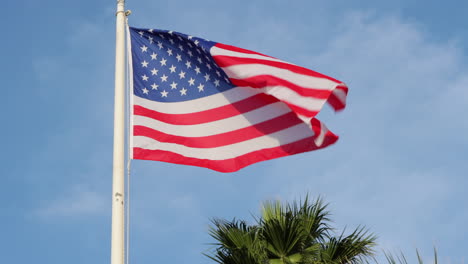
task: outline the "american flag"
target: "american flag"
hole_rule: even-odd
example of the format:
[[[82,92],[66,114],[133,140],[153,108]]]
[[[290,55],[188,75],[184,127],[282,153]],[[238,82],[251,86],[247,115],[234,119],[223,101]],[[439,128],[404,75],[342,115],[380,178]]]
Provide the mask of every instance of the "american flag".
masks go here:
[[[338,137],[327,129],[325,125],[315,117],[327,101],[335,110],[343,110],[348,89],[344,83],[319,73],[263,54],[172,31],[149,29],[130,28],[132,87],[133,85],[131,155],[133,159],[152,160],[204,167],[223,172],[233,172],[257,162],[314,150],[326,147],[336,142]]]

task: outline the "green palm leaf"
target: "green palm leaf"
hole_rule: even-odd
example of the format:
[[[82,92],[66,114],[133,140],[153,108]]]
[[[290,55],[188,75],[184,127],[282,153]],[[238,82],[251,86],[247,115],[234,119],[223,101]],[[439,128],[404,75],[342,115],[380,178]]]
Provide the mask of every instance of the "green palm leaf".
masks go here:
[[[374,253],[372,249],[375,245],[375,237],[363,228],[359,227],[345,237],[343,232],[339,237],[333,237],[330,225],[329,213],[326,209],[327,205],[319,198],[312,202],[307,195],[305,200],[283,205],[279,201],[265,202],[262,208],[262,212],[255,225],[249,225],[244,221],[235,220],[229,221],[217,219],[213,220],[209,233],[216,242],[212,244],[214,248],[207,256],[214,261],[221,264],[319,264],[352,263],[362,263]]]

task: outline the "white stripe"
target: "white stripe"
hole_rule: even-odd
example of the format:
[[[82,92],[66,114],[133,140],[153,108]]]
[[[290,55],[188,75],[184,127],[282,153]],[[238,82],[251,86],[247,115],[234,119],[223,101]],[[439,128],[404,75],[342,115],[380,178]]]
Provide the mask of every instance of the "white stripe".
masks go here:
[[[255,151],[263,149],[276,147],[290,143],[312,136],[313,132],[303,123],[297,125],[281,131],[265,136],[225,146],[213,148],[193,148],[171,143],[165,143],[141,136],[135,136],[134,141],[135,147],[152,150],[157,150],[168,151],[182,155],[186,157],[190,157],[199,159],[220,160],[229,159]]]
[[[335,89],[334,88],[333,93],[341,102],[342,103],[345,105],[346,103],[346,96],[347,96],[345,92],[341,89]]]
[[[194,113],[212,109],[237,102],[262,92],[261,90],[248,87],[235,87],[224,92],[201,98],[188,101],[178,102],[158,102],[135,96],[134,96],[134,104],[159,112],[169,114],[181,114]]]
[[[229,56],[243,58],[248,58],[265,60],[272,61],[280,62],[292,65],[296,65],[291,63],[287,62],[274,58],[257,54],[253,54],[245,53],[234,51],[224,49],[214,46],[210,49],[211,56]]]
[[[298,118],[302,120],[311,130],[312,128],[312,126],[311,121],[312,117],[302,116],[304,115],[297,114]]]
[[[326,133],[328,132],[328,128],[320,121],[317,119],[316,119],[320,124],[320,134],[316,137],[314,141],[316,145],[316,146],[320,147],[323,143],[325,138]]]
[[[232,131],[251,126],[285,114],[292,111],[282,102],[277,102],[254,110],[228,118],[203,124],[189,125],[177,125],[169,124],[147,117],[135,115],[133,119],[134,126],[143,126],[168,134],[186,137],[201,137],[215,135]]]
[[[290,104],[295,105],[308,110],[313,111],[320,111],[326,101],[325,99],[318,99],[310,97],[305,97],[286,87],[280,86],[269,86],[271,87],[266,87],[262,89],[265,93],[273,96],[280,100]]]
[[[271,75],[282,79],[302,87],[309,88],[325,90],[331,90],[336,87],[337,83],[325,78],[320,78],[296,73],[289,70],[279,68],[272,66],[261,64],[242,64],[240,65],[235,65],[222,68],[230,78],[243,79],[260,75]]]
[[[187,108],[194,111],[189,113],[194,113],[206,110],[211,110],[207,106],[217,107],[229,104],[225,97],[211,98],[214,100],[223,100],[224,104],[220,105],[218,101],[212,102],[208,100],[203,100],[203,103],[191,101],[186,101],[187,106],[179,104],[185,103],[184,102],[166,103],[157,102],[135,96],[135,105],[140,105],[146,108],[160,112],[172,112],[169,114],[174,114],[174,112],[179,111],[180,112],[175,114],[183,114],[187,113]],[[262,92],[271,95],[280,100],[293,105],[312,111],[320,111],[325,103],[325,99],[318,99],[310,97],[305,97],[288,88],[281,86],[271,86],[258,89],[247,87],[243,88],[254,90],[258,93]],[[179,107],[172,108],[175,104]]]

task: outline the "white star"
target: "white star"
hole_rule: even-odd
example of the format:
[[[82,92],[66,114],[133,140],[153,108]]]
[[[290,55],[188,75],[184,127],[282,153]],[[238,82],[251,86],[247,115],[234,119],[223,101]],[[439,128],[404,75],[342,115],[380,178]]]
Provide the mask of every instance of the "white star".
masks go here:
[[[196,67],[195,70],[196,74],[199,74],[201,72],[199,67]]]
[[[181,51],[185,50],[184,49],[182,45],[181,44],[178,46]]]
[[[163,44],[159,41],[158,40],[158,44],[157,44],[160,50],[161,49],[163,48]]]
[[[199,43],[198,39],[197,41],[196,39],[194,42],[195,45],[198,45]]]
[[[157,90],[159,86],[160,85],[158,85],[155,83],[154,82],[151,86],[153,90]]]
[[[224,80],[228,83],[229,83],[229,79],[226,77],[224,77]]]
[[[166,39],[165,38],[163,34],[159,34],[159,35],[162,39]]]
[[[191,68],[191,62],[189,61],[188,60],[185,64],[187,68]]]
[[[151,55],[150,54],[152,60],[156,60],[157,58],[157,54],[153,52]]]
[[[219,78],[221,75],[219,71],[220,70],[216,70],[216,74],[217,74]]]
[[[141,76],[142,78],[142,80],[147,81],[148,81],[149,77],[145,75]]]
[[[147,52],[148,47],[144,45],[141,47],[140,47],[142,51],[143,52]]]
[[[191,48],[194,46],[190,43],[187,43],[187,45]]]
[[[204,76],[204,77],[206,81],[210,80],[210,77],[208,73]]]
[[[146,62],[145,59],[142,63],[141,61],[142,67],[146,67],[145,68],[148,66],[148,62]]]
[[[169,68],[171,73],[174,73],[176,71],[176,67],[173,65]]]
[[[193,36],[189,35],[188,38],[189,40],[193,38]]]
[[[142,38],[144,34],[144,32],[143,31],[139,31],[138,33],[139,33]]]
[[[173,39],[171,37],[169,40],[171,44],[174,44],[175,43]]]
[[[179,74],[180,79],[185,78],[185,72],[181,71]]]
[[[167,32],[171,35],[173,34],[173,31],[171,30]]]
[[[206,65],[209,70],[213,69],[212,68],[212,67],[207,61]]]
[[[199,86],[197,87],[199,91],[200,92],[204,91],[204,85],[203,84],[199,84]]]
[[[153,33],[153,29],[148,29],[148,32]]]
[[[164,65],[165,67],[167,60],[165,60],[164,57],[160,62],[162,67]]]
[[[199,57],[198,56],[197,60],[199,63],[200,65],[202,63],[202,59]]]
[[[171,88],[172,89],[177,89],[177,83],[175,83],[174,81],[170,84]]]
[[[199,48],[195,50],[198,52],[196,53],[201,54],[201,50]]]
[[[164,90],[164,91],[161,92],[161,96],[163,97],[167,97],[168,92]]]
[[[184,39],[182,37],[178,35],[177,38],[181,41]]]
[[[190,86],[194,85],[195,79],[191,78],[190,79],[188,82]]]
[[[144,94],[149,94],[149,90],[148,90],[145,88],[142,89],[142,90]]]
[[[160,77],[162,82],[166,82],[168,77],[168,75],[167,77],[164,73],[163,76]]]
[[[180,53],[179,55],[178,53],[176,57],[177,61],[181,62],[179,61],[182,61]]]
[[[194,56],[193,55],[192,51],[189,51],[187,52],[190,57]]]
[[[153,41],[153,37],[148,37],[149,41],[150,39],[150,44],[151,44],[155,43]]]
[[[151,70],[152,75],[157,75],[158,74],[158,70],[154,68]]]
[[[184,88],[183,87],[180,91],[181,95],[186,95],[187,90]]]
[[[167,51],[168,55],[171,56],[173,55],[172,50],[168,48]]]
[[[214,83],[216,87],[220,86],[219,82],[220,81],[216,79],[214,82]]]

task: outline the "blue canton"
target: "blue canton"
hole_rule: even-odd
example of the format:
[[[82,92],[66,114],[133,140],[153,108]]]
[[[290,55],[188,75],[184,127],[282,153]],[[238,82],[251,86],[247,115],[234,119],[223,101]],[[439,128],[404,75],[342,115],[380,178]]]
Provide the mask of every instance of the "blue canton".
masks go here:
[[[235,87],[229,80],[227,76],[215,62],[209,52],[210,48],[217,43],[200,38],[176,32],[163,30],[130,28],[133,73],[134,95],[154,101],[165,102],[177,102],[191,100],[215,94]]]

